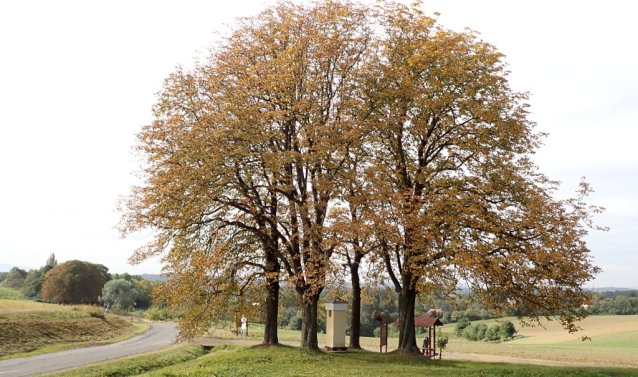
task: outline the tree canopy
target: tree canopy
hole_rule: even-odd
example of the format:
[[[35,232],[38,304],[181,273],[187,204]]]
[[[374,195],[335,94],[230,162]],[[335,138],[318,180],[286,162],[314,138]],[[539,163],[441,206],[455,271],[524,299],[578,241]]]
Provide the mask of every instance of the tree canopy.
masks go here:
[[[110,277],[108,274],[108,269],[102,265],[94,264],[77,260],[72,260],[57,265],[46,273],[45,277],[45,281],[42,287],[41,295],[44,300],[52,302],[68,304],[96,304],[104,286]]]
[[[471,285],[480,304],[499,314],[513,301],[532,320],[556,315],[570,333],[577,330],[576,321],[586,315],[576,309],[588,296],[579,288],[597,274],[583,239],[594,215],[601,210],[583,202],[590,189],[584,181],[575,200],[554,200],[558,183],[539,173],[529,157],[540,147],[542,137],[528,118],[527,94],[514,92],[508,85],[504,56],[472,31],[451,32],[414,7],[386,1],[373,7],[351,1],[313,1],[302,6],[283,0],[254,17],[238,19],[230,31],[189,72],[180,68],[167,79],[155,109],[156,120],[139,132],[137,150],[145,164],[141,174],[144,183],[121,202],[123,235],[149,228],[155,230],[156,238],[133,255],[133,263],[164,251],[166,282],[159,292],[169,305],[190,305],[185,319],[180,322],[182,333],[192,336],[206,327],[211,317],[233,300],[241,307],[249,294],[267,306],[265,343],[276,343],[277,307],[280,279],[297,291],[302,309],[302,346],[317,348],[317,309],[321,292],[347,265],[352,281],[359,281],[359,267],[365,257],[375,280],[391,282],[399,296],[400,350],[415,353],[414,311],[417,294],[450,293],[461,281]]]
[[[127,309],[135,303],[138,296],[138,291],[134,288],[132,283],[124,279],[115,279],[107,282],[102,289],[102,293],[98,300],[105,305],[109,303],[114,306],[116,305],[123,309]]]

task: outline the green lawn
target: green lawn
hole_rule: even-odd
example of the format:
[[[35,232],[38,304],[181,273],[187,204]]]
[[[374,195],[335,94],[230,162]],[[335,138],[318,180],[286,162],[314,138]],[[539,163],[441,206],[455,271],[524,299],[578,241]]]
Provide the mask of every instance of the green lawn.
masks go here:
[[[149,353],[73,369],[46,375],[50,377],[67,377],[75,376],[104,377],[145,376],[149,377],[226,376],[368,376],[507,376],[532,377],[549,376],[638,376],[638,369],[550,367],[522,364],[484,363],[443,360],[428,360],[422,357],[402,356],[394,353],[382,354],[365,351],[351,351],[343,353],[309,352],[294,347],[282,346],[254,346],[222,345],[215,347],[208,355],[202,347],[192,344],[184,344]]]
[[[556,376],[638,376],[638,369],[548,367],[533,365],[518,364],[484,363],[443,360],[428,360],[422,357],[402,356],[394,353],[382,354],[365,351],[352,351],[344,353],[307,352],[297,348],[284,346],[218,346],[209,354],[191,361],[147,373],[142,376],[155,377],[199,376],[378,376]]]
[[[132,376],[149,371],[162,368],[187,361],[192,360],[205,354],[205,350],[201,346],[193,344],[183,344],[170,347],[157,351],[139,355],[76,368],[45,375],[49,377],[69,377],[80,376],[91,377],[108,376],[112,377],[121,376]]]

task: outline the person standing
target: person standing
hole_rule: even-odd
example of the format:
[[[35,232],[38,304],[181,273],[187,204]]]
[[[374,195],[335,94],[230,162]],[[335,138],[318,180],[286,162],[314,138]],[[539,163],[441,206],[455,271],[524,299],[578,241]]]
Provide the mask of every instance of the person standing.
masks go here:
[[[247,318],[243,315],[242,314],[241,323],[241,335],[244,335],[244,331],[245,333],[247,329]]]

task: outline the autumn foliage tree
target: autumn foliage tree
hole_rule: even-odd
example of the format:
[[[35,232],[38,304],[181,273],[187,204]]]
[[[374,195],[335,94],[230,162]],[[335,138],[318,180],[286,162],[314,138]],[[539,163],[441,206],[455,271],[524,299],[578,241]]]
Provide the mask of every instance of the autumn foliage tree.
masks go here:
[[[109,278],[106,268],[103,266],[77,260],[72,260],[57,265],[46,273],[45,277],[45,281],[42,287],[41,296],[43,300],[51,302],[67,304],[96,304],[104,286]]]
[[[157,294],[171,306],[187,306],[187,314],[180,324],[183,336],[196,336],[233,303],[244,310],[247,297],[266,306],[264,343],[277,343],[277,311],[280,280],[296,290],[302,307],[301,346],[316,349],[318,296],[346,264],[354,289],[354,315],[360,308],[359,270],[364,258],[378,281],[390,280],[399,295],[401,352],[415,352],[414,308],[417,295],[452,292],[459,282],[471,284],[480,303],[498,313],[512,299],[535,319],[556,314],[569,332],[577,329],[574,322],[583,316],[573,309],[586,298],[579,288],[597,273],[582,239],[597,209],[583,203],[589,187],[584,183],[578,199],[559,201],[552,198],[558,184],[539,173],[529,158],[542,143],[527,115],[526,94],[510,90],[503,55],[471,31],[455,32],[444,29],[416,8],[385,1],[377,6],[333,0],[305,3],[279,2],[256,16],[239,19],[230,30],[191,71],[178,70],[168,78],[155,108],[156,120],[139,132],[137,149],[145,164],[140,176],[144,182],[120,203],[122,236],[145,229],[154,229],[156,238],[134,254],[133,263],[161,253],[168,278]],[[358,347],[358,330],[354,328],[351,346]]]
[[[374,110],[375,126],[369,149],[375,160],[367,174],[375,182],[373,198],[379,215],[373,218],[388,274],[399,294],[400,331],[399,348],[402,352],[417,352],[414,330],[414,307],[417,293],[452,292],[459,282],[467,282],[476,294],[475,298],[496,314],[506,312],[507,298],[515,299],[534,318],[557,315],[567,330],[576,331],[574,322],[583,317],[576,309],[587,299],[580,288],[600,270],[589,260],[589,251],[583,241],[591,214],[601,210],[596,207],[587,207],[583,201],[590,188],[582,184],[579,198],[565,201],[551,199],[558,185],[538,172],[529,157],[540,145],[540,135],[533,132],[534,123],[527,119],[526,94],[513,92],[508,85],[503,55],[469,31],[459,33],[443,29],[416,9],[388,3],[380,16],[386,32],[379,42],[379,58],[371,69],[375,73],[366,92]]]

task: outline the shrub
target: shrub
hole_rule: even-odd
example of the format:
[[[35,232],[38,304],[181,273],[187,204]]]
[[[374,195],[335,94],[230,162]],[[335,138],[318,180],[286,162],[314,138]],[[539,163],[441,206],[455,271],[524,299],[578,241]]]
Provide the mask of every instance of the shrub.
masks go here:
[[[449,339],[447,335],[442,334],[439,338],[436,339],[436,345],[439,349],[439,357],[440,359],[442,355],[442,351],[446,348],[449,341]]]
[[[300,315],[296,315],[290,320],[289,327],[292,330],[301,330],[302,324],[302,318]]]
[[[474,325],[470,325],[464,329],[462,334],[465,339],[473,341],[478,341],[484,339],[487,331],[488,330],[487,325],[483,324],[478,324]]]
[[[150,320],[153,321],[158,321],[162,320],[162,310],[155,306],[153,306],[146,310],[145,317]]]
[[[490,341],[496,341],[500,340],[501,336],[500,335],[500,326],[497,324],[488,329],[488,330],[485,335],[485,340]]]
[[[512,322],[508,321],[504,321],[500,326],[500,336],[502,339],[511,338],[515,335],[517,331],[516,330]]]
[[[94,311],[90,311],[89,314],[90,317],[100,318],[100,319],[104,320],[105,318],[103,313],[102,312]]]
[[[463,334],[463,330],[472,324],[471,323],[467,318],[463,318],[459,320],[455,327],[455,333],[457,336],[461,336]]]

